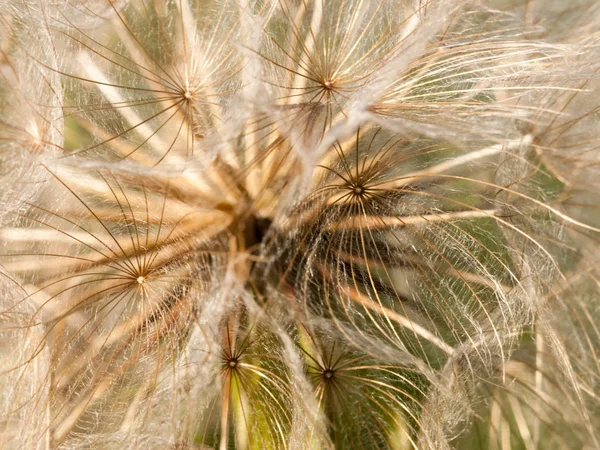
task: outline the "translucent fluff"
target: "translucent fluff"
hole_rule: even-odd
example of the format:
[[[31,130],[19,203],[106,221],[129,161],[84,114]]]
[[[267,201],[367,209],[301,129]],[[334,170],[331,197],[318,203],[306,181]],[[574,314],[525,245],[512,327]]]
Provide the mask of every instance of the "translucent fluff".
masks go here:
[[[600,352],[598,127],[600,10],[594,1],[468,0],[6,0],[0,10],[0,448],[13,449],[499,449],[590,449],[600,447]]]

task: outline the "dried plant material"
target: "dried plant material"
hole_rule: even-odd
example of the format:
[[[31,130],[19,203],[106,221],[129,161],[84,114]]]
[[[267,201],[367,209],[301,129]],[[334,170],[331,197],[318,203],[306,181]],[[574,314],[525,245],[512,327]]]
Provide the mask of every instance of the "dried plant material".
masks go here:
[[[485,449],[597,448],[600,444],[600,406],[598,395],[600,340],[598,173],[599,8],[592,1],[450,0],[7,0],[0,10],[0,447],[8,449]]]

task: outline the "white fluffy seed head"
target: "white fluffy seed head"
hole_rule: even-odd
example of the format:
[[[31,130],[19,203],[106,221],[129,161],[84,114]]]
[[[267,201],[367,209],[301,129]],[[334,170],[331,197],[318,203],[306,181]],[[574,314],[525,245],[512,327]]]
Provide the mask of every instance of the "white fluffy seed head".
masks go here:
[[[418,2],[410,0],[252,1],[168,1],[104,2],[56,1],[42,7],[11,0],[0,8],[0,241],[1,344],[0,426],[20,431],[0,433],[0,446],[12,444],[22,431],[29,446],[155,448],[204,446],[218,448],[472,448],[473,442],[539,448],[598,446],[598,352],[598,221],[595,215],[596,182],[598,56],[597,7],[582,0],[567,13],[558,4],[538,1]],[[558,23],[562,13],[575,29],[556,34],[533,24]],[[568,414],[558,414],[560,404],[569,405]]]

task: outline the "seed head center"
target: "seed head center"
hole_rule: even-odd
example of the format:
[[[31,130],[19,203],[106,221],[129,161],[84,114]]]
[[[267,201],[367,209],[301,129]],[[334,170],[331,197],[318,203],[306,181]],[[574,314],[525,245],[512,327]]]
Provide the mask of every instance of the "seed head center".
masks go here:
[[[334,375],[334,372],[330,369],[326,369],[323,373],[323,377],[328,380],[332,379]]]
[[[136,280],[138,284],[142,285],[145,281],[145,277],[143,276],[138,276]]]

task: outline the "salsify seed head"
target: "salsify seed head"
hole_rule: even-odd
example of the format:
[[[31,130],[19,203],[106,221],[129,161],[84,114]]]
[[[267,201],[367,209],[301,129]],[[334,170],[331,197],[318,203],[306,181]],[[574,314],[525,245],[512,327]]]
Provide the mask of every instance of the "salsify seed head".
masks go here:
[[[10,449],[422,449],[597,448],[600,444],[598,293],[598,138],[599,10],[590,0],[563,1],[343,0],[8,0],[0,9],[0,447]]]

